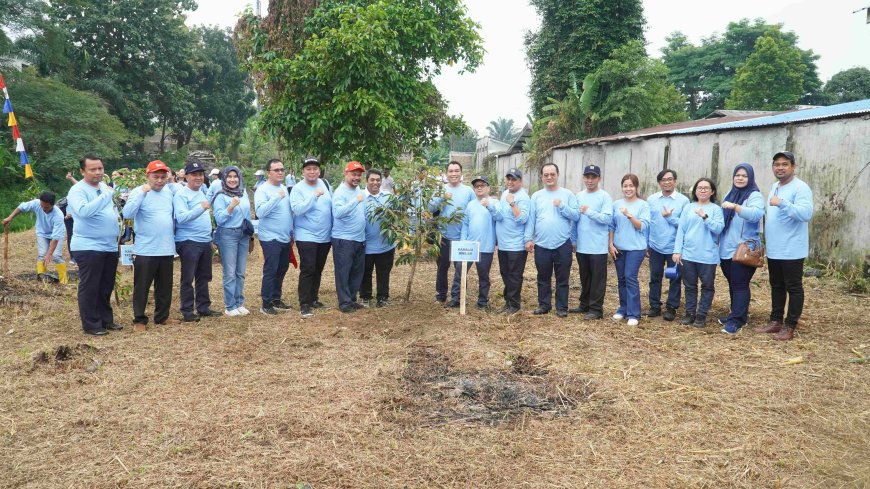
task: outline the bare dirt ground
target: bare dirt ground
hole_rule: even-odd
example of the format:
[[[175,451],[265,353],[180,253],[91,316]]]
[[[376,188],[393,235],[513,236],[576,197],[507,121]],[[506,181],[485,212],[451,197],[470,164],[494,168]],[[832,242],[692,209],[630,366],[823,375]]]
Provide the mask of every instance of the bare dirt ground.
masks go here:
[[[98,339],[81,334],[73,285],[46,285],[14,278],[31,272],[34,249],[32,231],[11,236],[11,269],[0,289],[0,487],[645,487],[870,487],[870,366],[849,361],[870,354],[870,298],[845,293],[841,283],[825,278],[808,278],[805,315],[795,341],[783,344],[747,330],[730,339],[711,325],[703,331],[654,318],[633,329],[609,320],[587,321],[534,316],[535,276],[531,259],[526,272],[523,313],[508,317],[471,309],[465,318],[433,302],[434,265],[421,266],[410,305],[397,300],[406,283],[408,266],[393,270],[393,306],[344,315],[337,311],[330,260],[320,296],[330,309],[303,321],[296,310],[276,317],[220,318],[133,333],[130,300],[123,300],[114,313],[126,329]],[[765,273],[756,274],[750,327],[766,321],[770,297]],[[247,306],[257,310],[262,255],[256,250],[248,266]],[[727,288],[720,276],[713,310],[721,314],[727,306]],[[284,297],[295,304],[298,271],[289,271]],[[218,264],[211,290],[215,310],[223,307]],[[612,264],[606,306],[612,315],[617,299]],[[493,305],[502,307],[497,265],[493,269]],[[578,295],[576,267],[572,276],[572,306]],[[133,272],[125,269],[122,281],[129,286]],[[476,294],[474,271],[468,287]],[[180,318],[175,294],[173,316]]]

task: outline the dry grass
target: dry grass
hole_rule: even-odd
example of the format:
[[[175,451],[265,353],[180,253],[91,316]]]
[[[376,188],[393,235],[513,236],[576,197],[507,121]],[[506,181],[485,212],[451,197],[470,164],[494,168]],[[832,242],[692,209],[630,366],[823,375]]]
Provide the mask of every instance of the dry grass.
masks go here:
[[[11,280],[0,293],[0,311],[5,320],[0,340],[0,487],[292,487],[301,482],[312,487],[826,487],[868,487],[870,478],[870,365],[850,364],[854,349],[870,355],[869,298],[845,294],[840,284],[823,279],[808,278],[806,314],[797,339],[784,345],[748,331],[730,339],[711,326],[704,332],[653,319],[632,330],[607,320],[590,322],[531,316],[535,291],[533,267],[530,260],[524,291],[526,312],[510,318],[471,310],[466,318],[433,303],[434,267],[423,265],[411,304],[342,315],[336,310],[330,263],[320,298],[333,308],[304,322],[294,311],[274,319],[255,314],[246,318],[224,318],[133,333],[129,300],[115,309],[127,329],[96,340],[82,335],[77,317],[74,286],[61,287]],[[493,396],[468,400],[469,394],[438,395],[451,375],[527,382],[545,398],[558,390],[574,404],[557,415],[518,406],[501,420],[480,420],[454,415],[471,405],[492,409]],[[12,277],[31,271],[32,233],[12,235]],[[754,288],[753,323],[763,322],[769,305],[767,280],[762,275]],[[249,306],[258,303],[261,255],[255,251],[246,287]],[[216,310],[222,303],[219,265],[211,288]],[[402,290],[408,267],[399,267],[394,274],[394,292]],[[296,273],[290,270],[284,298],[296,297]],[[724,282],[719,281],[715,312],[726,307]],[[612,313],[616,302],[615,279],[611,274],[607,302]],[[417,370],[427,362],[442,369],[426,378]],[[799,355],[804,363],[786,366],[785,361]],[[420,353],[421,344],[432,349],[431,359]]]

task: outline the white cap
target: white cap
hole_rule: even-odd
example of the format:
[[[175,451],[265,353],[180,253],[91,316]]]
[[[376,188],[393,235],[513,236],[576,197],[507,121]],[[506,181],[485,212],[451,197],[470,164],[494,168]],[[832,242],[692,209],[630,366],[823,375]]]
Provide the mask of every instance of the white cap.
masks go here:
[[[255,176],[259,176],[264,175],[264,171],[262,169],[258,169],[260,170],[255,171]]]
[[[216,175],[220,174],[220,170],[217,168],[215,168],[211,170],[210,175]]]

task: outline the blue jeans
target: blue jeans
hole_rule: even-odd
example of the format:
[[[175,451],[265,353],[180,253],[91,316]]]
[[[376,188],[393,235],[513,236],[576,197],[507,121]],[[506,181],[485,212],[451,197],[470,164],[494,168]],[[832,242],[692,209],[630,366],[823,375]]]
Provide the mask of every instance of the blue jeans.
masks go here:
[[[660,311],[661,307],[662,280],[664,276],[664,270],[665,266],[671,267],[675,264],[672,258],[672,254],[663,254],[649,248],[649,268],[650,272],[649,291],[649,310]],[[669,285],[666,306],[671,309],[675,310],[679,308],[681,296],[681,285],[679,275],[677,278],[669,279]]]
[[[628,319],[641,319],[641,314],[640,293],[638,277],[638,273],[646,254],[646,250],[619,250],[619,254],[615,262],[617,273],[618,284],[619,306],[617,313],[622,315]]]
[[[37,245],[37,250],[38,254],[37,261],[42,263],[49,249],[51,239],[38,236],[36,237]],[[52,263],[59,264],[66,263],[62,255],[64,240],[59,240],[52,255]]]
[[[748,322],[748,310],[751,298],[750,282],[757,268],[744,265],[734,262],[730,259],[723,259],[720,264],[724,275],[728,281],[729,287],[729,294],[731,303],[730,312],[726,324],[734,324],[741,327]]]
[[[215,241],[219,250],[223,273],[222,282],[224,294],[225,308],[229,311],[236,309],[244,305],[244,297],[243,293],[250,238],[244,234],[240,228],[232,228],[218,227],[215,236]]]
[[[336,291],[340,307],[350,307],[351,303],[356,301],[362,282],[365,260],[365,243],[356,241],[333,238],[332,245]]]
[[[716,265],[699,263],[683,259],[682,262],[681,274],[685,291],[685,311],[688,316],[706,317],[711,307],[715,291],[715,281]],[[699,279],[701,283],[701,292],[700,303],[698,300],[698,283]]]

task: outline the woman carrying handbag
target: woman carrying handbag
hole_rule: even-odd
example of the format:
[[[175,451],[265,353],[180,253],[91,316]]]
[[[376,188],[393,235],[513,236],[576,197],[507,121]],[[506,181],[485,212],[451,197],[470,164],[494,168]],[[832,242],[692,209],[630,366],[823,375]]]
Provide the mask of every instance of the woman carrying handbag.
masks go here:
[[[718,321],[723,325],[722,332],[731,335],[736,334],[748,322],[748,310],[751,297],[750,282],[757,268],[763,264],[763,250],[760,240],[760,223],[765,213],[765,201],[755,181],[754,170],[749,163],[741,163],[735,167],[733,174],[733,185],[722,204],[725,226],[721,234],[720,245],[720,266],[729,285],[730,305],[730,313]]]

